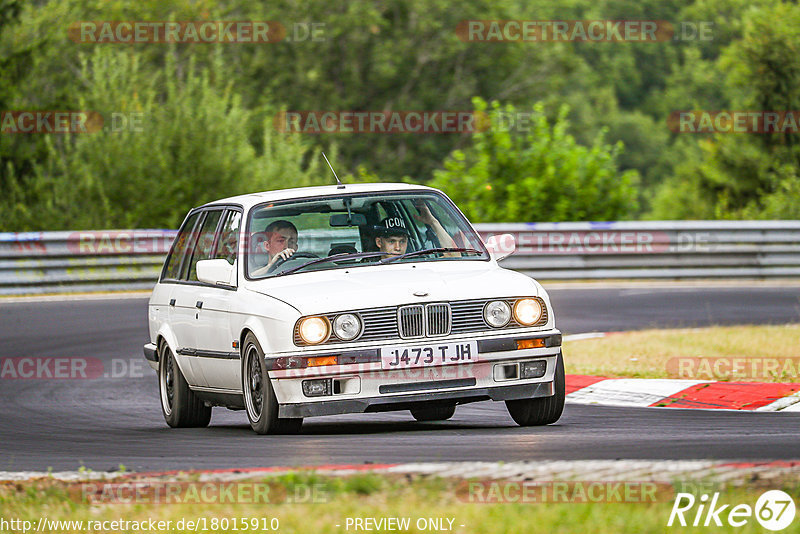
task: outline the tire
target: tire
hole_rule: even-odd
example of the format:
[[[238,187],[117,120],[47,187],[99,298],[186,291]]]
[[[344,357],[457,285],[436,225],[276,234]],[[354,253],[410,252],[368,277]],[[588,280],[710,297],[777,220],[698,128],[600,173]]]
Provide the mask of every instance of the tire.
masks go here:
[[[251,332],[245,337],[242,364],[242,381],[245,409],[252,429],[259,434],[295,434],[300,432],[303,422],[303,418],[287,419],[278,417],[278,403],[266,370],[263,350],[255,337]]]
[[[557,359],[554,383],[555,394],[547,397],[506,401],[507,410],[515,422],[521,426],[537,426],[555,423],[562,416],[565,400],[565,375],[563,359],[560,352]]]
[[[183,376],[171,350],[163,340],[159,347],[159,388],[162,413],[168,425],[174,428],[190,428],[205,427],[210,423],[212,409],[201,400],[192,392]]]
[[[443,421],[451,418],[454,414],[456,409],[455,405],[446,405],[444,406],[439,406],[420,408],[411,409],[411,413],[415,420],[422,422],[431,421]]]

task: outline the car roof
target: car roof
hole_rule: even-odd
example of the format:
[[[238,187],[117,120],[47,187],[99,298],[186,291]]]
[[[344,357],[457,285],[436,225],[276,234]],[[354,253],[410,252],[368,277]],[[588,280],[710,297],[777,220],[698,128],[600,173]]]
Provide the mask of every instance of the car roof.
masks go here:
[[[350,193],[366,193],[422,190],[433,191],[439,190],[426,186],[404,183],[362,183],[360,184],[346,184],[342,187],[335,185],[294,188],[259,192],[235,196],[207,203],[202,207],[223,204],[233,204],[240,205],[245,209],[264,202],[294,199],[303,199]]]

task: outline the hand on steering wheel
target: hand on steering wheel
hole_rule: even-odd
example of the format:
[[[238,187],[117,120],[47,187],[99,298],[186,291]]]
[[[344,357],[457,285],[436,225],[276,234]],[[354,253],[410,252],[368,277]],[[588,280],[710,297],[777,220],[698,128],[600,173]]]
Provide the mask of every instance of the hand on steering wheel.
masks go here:
[[[319,256],[315,254],[307,252],[301,252],[297,253],[292,249],[286,249],[276,255],[271,266],[268,267],[267,274],[271,273],[284,263],[291,258],[318,258]]]

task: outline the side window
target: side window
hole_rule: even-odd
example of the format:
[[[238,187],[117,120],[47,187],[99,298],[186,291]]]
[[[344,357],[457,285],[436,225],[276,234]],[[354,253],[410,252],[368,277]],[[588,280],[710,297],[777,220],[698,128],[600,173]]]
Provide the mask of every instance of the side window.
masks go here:
[[[426,202],[435,218],[441,223],[448,235],[452,237],[454,245],[458,247],[473,248],[480,250],[482,246],[467,236],[463,230],[460,222],[455,218],[456,214],[447,208],[443,202],[440,201],[436,202]]]
[[[237,256],[242,213],[238,211],[228,210],[226,214],[217,243],[213,257],[215,259],[225,259],[233,266]]]
[[[191,260],[189,265],[188,276],[188,281],[197,281],[196,265],[199,260],[211,259],[216,229],[222,214],[222,210],[213,210],[207,212],[204,220],[198,233],[197,240],[192,253]]]
[[[166,267],[162,279],[171,279],[175,280],[180,278],[180,267],[188,247],[192,243],[193,231],[195,226],[201,214],[202,213],[198,212],[189,217],[177,236],[173,245],[166,263]]]
[[[402,202],[408,214],[414,214],[409,217],[411,223],[421,240],[421,248],[438,247],[443,246],[434,230],[431,226],[421,222],[413,216],[420,216],[419,208],[411,201],[406,200]],[[427,205],[435,219],[444,227],[445,225],[437,206],[432,208],[433,202],[428,202]]]

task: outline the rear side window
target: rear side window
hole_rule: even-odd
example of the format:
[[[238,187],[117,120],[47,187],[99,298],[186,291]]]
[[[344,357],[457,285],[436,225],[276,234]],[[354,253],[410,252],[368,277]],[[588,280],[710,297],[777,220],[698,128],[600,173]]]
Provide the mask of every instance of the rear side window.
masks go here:
[[[212,258],[215,233],[222,214],[222,210],[213,210],[207,212],[199,230],[196,243],[193,250],[189,266],[188,277],[188,281],[198,281],[196,270],[196,265],[198,261]]]
[[[171,279],[176,280],[180,278],[180,268],[184,257],[189,246],[193,241],[193,230],[201,214],[202,213],[198,212],[190,216],[187,220],[174,241],[171,251],[166,263],[166,267],[162,279]]]
[[[240,211],[228,210],[220,231],[220,235],[215,248],[213,259],[226,259],[232,266],[237,258],[237,254],[242,215]]]

